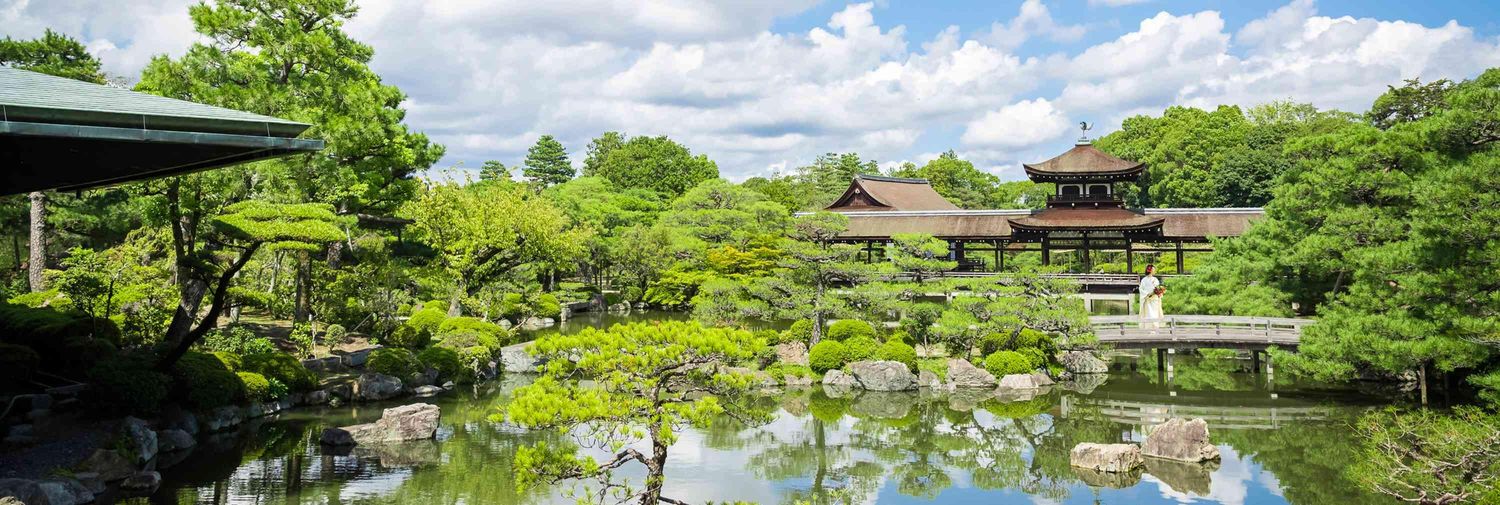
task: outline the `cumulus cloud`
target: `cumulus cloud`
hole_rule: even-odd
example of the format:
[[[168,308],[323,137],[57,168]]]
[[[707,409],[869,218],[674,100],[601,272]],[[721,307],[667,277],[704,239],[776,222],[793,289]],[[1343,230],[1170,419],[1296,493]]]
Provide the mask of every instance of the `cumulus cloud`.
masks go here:
[[[961,139],[966,145],[989,147],[1020,147],[1029,146],[1057,138],[1070,128],[1070,123],[1067,117],[1046,99],[1035,99],[1022,101],[1005,106],[996,111],[989,112],[977,119],[968,123]]]
[[[919,40],[875,3],[849,3],[816,25],[796,30],[773,30],[775,21],[807,11],[813,0],[708,3],[685,0],[580,0],[536,2],[360,0],[360,14],[345,26],[353,36],[375,47],[374,70],[407,93],[408,124],[449,147],[442,165],[474,168],[490,158],[514,165],[539,134],[557,135],[578,161],[589,139],[608,129],[635,135],[667,135],[716,160],[726,176],[736,179],[791,169],[824,152],[854,151],[889,165],[905,160],[921,162],[952,146],[980,167],[1008,178],[1019,178],[1018,162],[1043,160],[1066,148],[1074,121],[1095,122],[1104,135],[1132,114],[1158,114],[1166,105],[1249,105],[1287,97],[1325,107],[1361,111],[1387,86],[1409,77],[1462,79],[1500,63],[1500,43],[1454,21],[1434,27],[1398,20],[1319,16],[1313,0],[1294,0],[1236,28],[1215,11],[1164,12],[1122,22],[1129,32],[1081,48],[1043,54],[1032,41],[1075,42],[1101,34],[1057,21],[1043,0],[1026,0],[1013,16],[970,34],[951,27]],[[79,38],[103,58],[107,71],[133,81],[152,54],[180,55],[195,39],[186,7],[197,0],[0,0],[0,23],[6,36],[35,37],[48,26]],[[1119,6],[1135,0],[1090,0],[1090,5]]]

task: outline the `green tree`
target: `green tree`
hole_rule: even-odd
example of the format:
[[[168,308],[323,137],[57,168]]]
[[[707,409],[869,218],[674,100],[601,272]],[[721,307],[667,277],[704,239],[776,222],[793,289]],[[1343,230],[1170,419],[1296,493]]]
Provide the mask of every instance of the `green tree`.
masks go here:
[[[859,154],[852,153],[828,153],[818,156],[813,163],[798,169],[798,177],[813,186],[816,196],[811,202],[814,207],[822,207],[829,204],[846,190],[855,175],[880,175],[880,170],[877,161],[861,159]]]
[[[1354,479],[1368,489],[1393,497],[1402,502],[1426,505],[1441,505],[1461,503],[1493,503],[1500,493],[1500,426],[1500,416],[1471,407],[1460,407],[1451,414],[1422,410],[1403,414],[1392,409],[1363,415],[1355,427],[1361,438],[1361,451],[1348,471]]]
[[[702,182],[671,202],[671,209],[661,216],[661,225],[695,238],[710,246],[727,244],[744,246],[755,240],[778,235],[783,231],[790,213],[783,207],[766,199],[759,193],[720,179],[712,179]]]
[[[516,183],[496,182],[463,186],[450,182],[435,185],[404,208],[403,214],[413,220],[411,230],[419,235],[419,239],[436,250],[439,264],[452,282],[448,312],[450,316],[461,315],[463,301],[494,281],[522,265],[539,262],[556,263],[575,260],[582,252],[581,248],[588,232],[570,227],[567,216],[549,202]]]
[[[769,177],[752,177],[743,182],[741,186],[758,192],[764,195],[769,199],[792,211],[806,211],[815,210],[812,205],[818,197],[815,186],[799,177],[780,175]]]
[[[625,248],[639,247],[639,244],[616,244],[621,238],[620,233],[627,228],[651,225],[666,206],[656,192],[639,188],[618,190],[607,180],[592,176],[584,176],[547,189],[543,195],[567,215],[575,226],[588,229],[590,233],[585,244],[587,254],[579,265],[580,276],[602,286],[615,266],[613,252]]]
[[[600,175],[600,171],[612,151],[623,146],[626,139],[625,135],[616,131],[607,131],[590,141],[586,151],[582,175],[586,177]]]
[[[529,180],[544,187],[552,186],[566,182],[574,177],[575,172],[568,158],[564,146],[551,135],[542,135],[529,150],[524,162],[522,172]]]
[[[17,40],[8,36],[0,41],[0,65],[23,69],[56,76],[100,84],[106,83],[106,78],[101,69],[101,62],[88,52],[85,46],[71,37],[47,29],[42,37],[34,40]]]
[[[1001,348],[1014,348],[1023,331],[1029,329],[1060,336],[1063,345],[1089,344],[1092,336],[1082,301],[1073,296],[1078,291],[1074,281],[1045,276],[1040,270],[1023,270],[1012,275],[951,281],[950,290],[969,293],[954,299],[939,318],[935,331],[948,345],[949,351],[969,356],[977,340],[982,336],[999,333],[1006,339]]]
[[[604,462],[578,454],[577,446],[540,443],[517,450],[515,472],[518,488],[524,489],[543,483],[572,479],[597,480],[596,495],[576,497],[588,501],[636,501],[644,505],[681,502],[661,497],[669,448],[687,426],[707,427],[721,414],[755,415],[736,403],[750,384],[750,375],[727,372],[715,365],[749,359],[767,344],[747,330],[705,328],[689,321],[621,324],[607,330],[587,329],[575,335],[553,335],[540,338],[530,347],[535,355],[550,360],[541,379],[516,391],[514,400],[503,412],[509,421],[530,429],[556,429],[573,434],[583,445],[607,448],[613,456]],[[632,489],[614,479],[616,470],[631,463],[646,467],[643,489]],[[627,446],[640,439],[650,443],[649,454]],[[594,385],[579,384],[587,377]]]
[[[1413,78],[1405,81],[1402,87],[1388,86],[1388,91],[1376,99],[1369,110],[1364,116],[1365,120],[1374,126],[1383,130],[1388,129],[1398,124],[1420,120],[1446,108],[1446,96],[1454,87],[1454,83],[1446,79],[1441,79],[1422,84],[1419,79]]]
[[[489,160],[484,162],[479,175],[480,181],[503,180],[511,180],[510,169],[500,162],[496,160]]]
[[[636,136],[618,146],[600,145],[605,152],[590,173],[608,179],[618,188],[643,188],[655,191],[669,198],[674,198],[706,181],[719,178],[718,166],[705,155],[694,156],[689,149],[665,136],[652,137]],[[607,142],[615,142],[619,139],[612,139]]]
[[[927,234],[907,233],[898,233],[891,236],[892,241],[886,252],[894,268],[898,271],[910,274],[918,287],[926,280],[957,268],[957,262],[948,259],[949,249],[947,242]]]

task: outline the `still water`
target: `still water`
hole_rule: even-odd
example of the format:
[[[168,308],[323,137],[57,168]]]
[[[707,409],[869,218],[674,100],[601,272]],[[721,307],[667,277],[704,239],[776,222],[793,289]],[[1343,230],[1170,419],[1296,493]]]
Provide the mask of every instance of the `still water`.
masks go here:
[[[773,415],[771,423],[750,428],[726,419],[708,429],[688,431],[670,451],[665,495],[691,502],[738,500],[766,503],[1115,503],[1337,504],[1386,502],[1362,493],[1340,473],[1353,457],[1357,444],[1349,428],[1352,417],[1380,401],[1353,391],[1250,373],[1246,364],[1230,360],[1178,359],[1174,377],[1161,376],[1152,360],[1117,359],[1110,374],[1031,396],[1000,399],[983,390],[945,394],[869,392],[843,395],[817,388],[764,395],[755,404]],[[248,503],[455,504],[568,503],[555,487],[518,495],[512,483],[512,458],[517,447],[559,437],[556,433],[531,433],[487,420],[527,378],[516,377],[423,400],[442,406],[442,423],[437,440],[358,449],[343,455],[326,452],[316,443],[321,428],[373,421],[382,409],[399,403],[291,411],[201,444],[185,459],[163,470],[165,482],[159,493],[139,503]],[[1151,461],[1139,475],[1097,475],[1069,468],[1067,451],[1080,442],[1141,441],[1144,427],[1174,415],[1207,419],[1222,461],[1203,465]]]

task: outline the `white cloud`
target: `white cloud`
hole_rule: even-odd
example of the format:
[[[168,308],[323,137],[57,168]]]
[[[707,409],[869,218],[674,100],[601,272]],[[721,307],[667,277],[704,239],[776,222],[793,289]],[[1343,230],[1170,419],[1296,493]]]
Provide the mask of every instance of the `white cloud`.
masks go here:
[[[196,0],[144,0],[125,2],[110,0],[0,0],[0,34],[16,38],[36,38],[49,28],[77,39],[102,61],[103,70],[109,75],[122,78],[132,83],[137,80],[141,69],[157,54],[181,55],[197,37],[188,14],[188,8]]]
[[[1140,4],[1152,1],[1150,0],[1088,0],[1088,5],[1099,5],[1111,7],[1115,7]]]
[[[1046,99],[1035,99],[1022,101],[1005,106],[996,111],[989,112],[974,121],[969,122],[961,138],[966,145],[992,147],[1019,147],[1028,146],[1054,139],[1068,131],[1071,125],[1067,117]]]
[[[978,38],[987,43],[1006,49],[1013,49],[1020,46],[1028,39],[1034,36],[1042,35],[1053,41],[1068,42],[1079,40],[1086,32],[1086,28],[1081,25],[1062,25],[1054,21],[1047,7],[1039,0],[1026,0],[1020,7],[1018,15],[1007,23],[997,21],[992,24],[988,34],[982,34]]]

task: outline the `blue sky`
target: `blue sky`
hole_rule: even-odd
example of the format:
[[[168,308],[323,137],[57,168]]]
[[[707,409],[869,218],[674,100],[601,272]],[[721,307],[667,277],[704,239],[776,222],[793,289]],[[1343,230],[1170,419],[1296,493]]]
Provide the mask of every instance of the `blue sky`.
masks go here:
[[[1021,178],[1018,163],[1045,159],[1067,148],[1077,136],[1076,122],[1091,121],[1103,135],[1134,114],[1158,114],[1167,106],[1251,105],[1287,98],[1327,108],[1361,111],[1388,86],[1409,77],[1463,79],[1500,65],[1500,10],[1491,4],[1448,1],[1374,2],[1359,1],[1201,2],[1161,0],[873,1],[868,3],[791,0],[722,3],[681,0],[430,1],[358,0],[362,11],[345,28],[377,51],[372,65],[383,78],[407,92],[408,124],[449,148],[439,168],[470,170],[493,158],[514,167],[539,135],[551,134],[563,141],[578,165],[588,140],[609,129],[633,135],[667,135],[715,160],[727,179],[790,172],[821,153],[852,151],[890,166],[906,161],[921,163],[949,149],[1007,180]],[[193,0],[0,0],[0,35],[33,38],[49,27],[77,37],[103,59],[107,71],[131,82],[153,54],[181,55],[197,38],[185,13]]]

